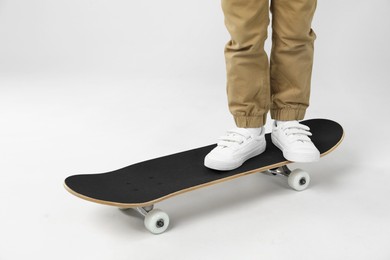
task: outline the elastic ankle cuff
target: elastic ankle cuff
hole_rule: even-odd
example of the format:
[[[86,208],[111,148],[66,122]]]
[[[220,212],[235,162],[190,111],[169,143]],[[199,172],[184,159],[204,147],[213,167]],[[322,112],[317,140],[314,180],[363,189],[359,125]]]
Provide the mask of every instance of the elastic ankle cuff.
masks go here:
[[[262,115],[264,116],[234,116],[235,124],[236,122],[237,127],[244,128],[258,128],[264,126],[266,122],[266,115]]]
[[[306,108],[295,108],[297,109],[291,108],[284,108],[280,109],[271,109],[271,118],[275,120],[287,121],[290,120],[300,120],[304,119]]]

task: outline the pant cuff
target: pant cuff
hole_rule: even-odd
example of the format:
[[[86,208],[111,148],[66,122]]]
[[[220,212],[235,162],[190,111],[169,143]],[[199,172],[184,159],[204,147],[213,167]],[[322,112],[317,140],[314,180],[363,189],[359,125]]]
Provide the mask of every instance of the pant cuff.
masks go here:
[[[287,121],[292,120],[303,120],[306,112],[306,108],[295,108],[297,109],[291,108],[284,108],[280,109],[271,109],[271,118],[275,120]]]
[[[264,116],[234,116],[235,124],[236,122],[237,127],[242,128],[258,128],[264,126],[266,122],[266,115],[262,115]]]

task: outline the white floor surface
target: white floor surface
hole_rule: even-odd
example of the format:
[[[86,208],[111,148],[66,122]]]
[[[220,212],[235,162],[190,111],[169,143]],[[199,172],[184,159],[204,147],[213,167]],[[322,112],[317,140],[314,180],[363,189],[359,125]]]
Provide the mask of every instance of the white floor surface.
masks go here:
[[[312,104],[306,118],[326,117],[340,122],[345,127],[345,140],[338,149],[314,164],[294,164],[291,168],[302,168],[311,173],[312,183],[308,190],[301,192],[292,191],[282,178],[256,174],[177,196],[155,205],[170,214],[171,225],[165,234],[153,235],[144,229],[142,219],[135,214],[81,200],[70,194],[63,187],[63,180],[71,174],[105,172],[145,160],[214,143],[225,130],[233,126],[233,121],[227,110],[223,81],[208,82],[184,79],[134,79],[102,77],[43,77],[26,75],[2,77],[0,101],[0,168],[1,177],[0,202],[0,260],[23,259],[170,259],[290,259],[390,260],[390,213],[389,139],[387,135],[390,125],[386,115],[390,108],[385,96],[378,93],[372,96],[362,88],[353,97],[348,106],[342,106],[347,90],[340,87],[343,82],[327,87],[318,86],[312,96]],[[329,102],[331,93],[336,91],[340,94]],[[377,113],[378,103],[382,109]]]

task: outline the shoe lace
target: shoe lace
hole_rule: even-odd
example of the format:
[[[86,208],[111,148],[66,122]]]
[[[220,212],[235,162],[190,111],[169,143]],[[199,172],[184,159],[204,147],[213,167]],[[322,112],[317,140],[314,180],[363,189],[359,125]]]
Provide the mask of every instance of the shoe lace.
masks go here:
[[[217,145],[223,147],[223,148],[227,147],[227,148],[231,147],[235,145],[239,145],[243,143],[246,140],[252,136],[243,129],[237,128],[235,129],[228,130],[226,134],[225,135],[220,137],[218,142]]]
[[[297,121],[292,121],[294,122],[287,122],[283,124],[281,128],[284,133],[293,141],[304,142],[311,142],[311,139],[308,137],[313,135],[312,134],[309,127],[305,125],[301,124]]]

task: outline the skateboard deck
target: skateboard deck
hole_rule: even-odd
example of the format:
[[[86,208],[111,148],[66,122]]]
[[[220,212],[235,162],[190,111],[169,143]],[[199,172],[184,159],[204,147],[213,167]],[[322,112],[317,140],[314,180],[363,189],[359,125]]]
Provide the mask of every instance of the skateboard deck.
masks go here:
[[[176,195],[193,190],[254,173],[269,171],[275,175],[277,174],[271,170],[292,163],[284,158],[282,152],[272,143],[270,133],[266,134],[267,147],[265,152],[248,160],[239,168],[229,171],[218,171],[206,168],[204,164],[204,157],[217,145],[214,144],[138,163],[106,173],[88,174],[80,174],[71,176],[65,179],[64,187],[72,194],[83,199],[97,203],[123,208],[146,208],[156,203]],[[344,136],[343,128],[336,122],[326,119],[313,119],[300,122],[309,126],[312,133],[311,139],[318,149],[322,157],[334,150],[341,142]],[[149,212],[145,211],[140,213],[145,215]],[[290,172],[285,173],[286,177]]]

